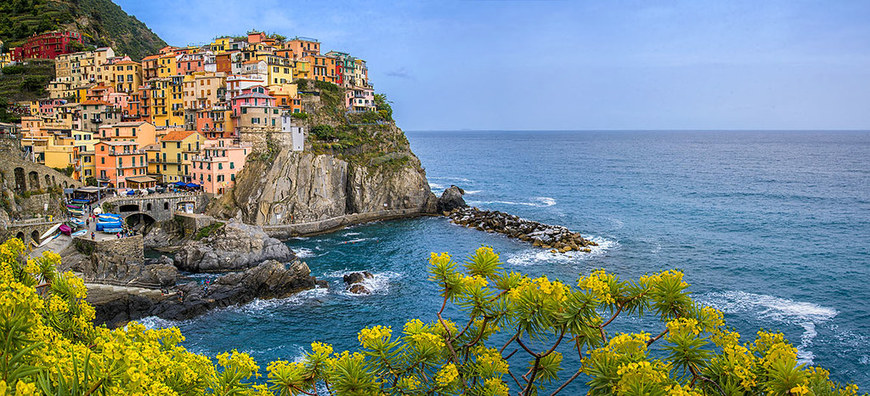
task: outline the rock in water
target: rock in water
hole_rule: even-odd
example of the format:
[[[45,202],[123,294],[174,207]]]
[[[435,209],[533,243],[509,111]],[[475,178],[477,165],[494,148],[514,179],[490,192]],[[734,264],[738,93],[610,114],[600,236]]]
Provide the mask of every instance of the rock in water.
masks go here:
[[[373,274],[368,271],[361,272],[353,272],[349,274],[343,276],[343,279],[346,284],[349,285],[362,282],[366,279],[373,278]]]
[[[454,223],[488,232],[495,232],[504,234],[510,237],[529,242],[534,246],[562,253],[572,251],[591,252],[590,246],[597,246],[596,242],[583,238],[580,233],[575,233],[562,226],[551,225],[535,222],[502,212],[481,210],[474,207],[460,207],[452,210],[445,215]]]
[[[343,276],[343,279],[346,284],[346,289],[350,292],[356,294],[371,294],[370,290],[360,283],[367,279],[374,278],[374,275],[368,271],[363,271],[361,272],[353,272],[349,274]]]
[[[451,187],[447,188],[442,194],[437,203],[437,209],[440,213],[447,212],[460,208],[464,208],[468,206],[465,202],[462,196],[465,194],[464,190],[452,184]]]
[[[176,320],[188,319],[204,313],[211,309],[247,303],[256,299],[282,298],[301,291],[314,288],[318,282],[310,273],[308,266],[303,262],[296,260],[289,264],[283,264],[272,259],[243,272],[228,274],[218,278],[207,287],[191,281],[164,295],[154,290],[116,288],[108,286],[97,286],[89,287],[87,300],[94,306],[96,313],[95,323],[115,327],[123,325],[128,321],[150,316],[157,316],[165,319]]]
[[[224,272],[241,270],[253,267],[267,260],[276,260],[280,262],[289,262],[295,259],[293,252],[280,240],[270,237],[259,227],[234,222],[230,222],[211,235],[198,240],[193,239],[185,242],[176,254],[175,259],[175,265],[181,270],[193,272]]]
[[[371,294],[371,292],[364,286],[360,284],[354,284],[349,287],[348,291],[355,294]]]

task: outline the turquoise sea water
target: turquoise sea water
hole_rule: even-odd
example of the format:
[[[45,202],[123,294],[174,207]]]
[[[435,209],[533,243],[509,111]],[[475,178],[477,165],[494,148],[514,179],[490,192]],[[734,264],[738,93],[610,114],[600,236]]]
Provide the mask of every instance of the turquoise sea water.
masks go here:
[[[179,325],[190,349],[212,355],[234,347],[252,354],[264,367],[267,360],[297,358],[312,340],[330,342],[338,348],[356,348],[356,331],[365,326],[386,323],[398,331],[405,320],[418,317],[431,321],[439,303],[434,286],[425,280],[428,253],[446,251],[462,258],[482,244],[492,245],[509,268],[568,280],[601,267],[627,278],[670,268],[684,269],[697,299],[726,312],[726,321],[750,339],[759,328],[780,329],[799,348],[801,360],[830,369],[835,380],[857,383],[864,391],[870,389],[870,219],[870,132],[408,132],[413,149],[422,161],[434,192],[455,184],[465,189],[470,205],[510,212],[535,221],[564,225],[598,241],[602,245],[592,253],[555,255],[503,237],[456,226],[439,217],[366,224],[326,235],[287,241],[309,264],[313,274],[330,282],[331,290],[317,289],[284,300],[262,301],[214,312],[193,320],[176,322],[148,319],[150,326]],[[341,275],[358,269],[375,272],[373,296],[355,296],[342,291]],[[659,332],[646,321],[623,320],[618,327]],[[582,375],[571,390],[582,391]]]

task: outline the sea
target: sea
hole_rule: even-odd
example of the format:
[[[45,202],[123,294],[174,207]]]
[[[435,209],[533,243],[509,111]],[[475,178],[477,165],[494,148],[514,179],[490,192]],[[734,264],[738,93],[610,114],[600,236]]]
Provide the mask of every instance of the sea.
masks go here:
[[[183,331],[188,349],[213,356],[234,348],[251,354],[263,368],[273,359],[299,360],[312,341],[332,343],[337,350],[358,348],[356,331],[377,324],[392,326],[394,334],[400,334],[404,322],[413,318],[433,320],[440,303],[436,286],[428,280],[427,261],[431,252],[448,252],[460,261],[482,245],[494,247],[507,269],[569,281],[600,268],[628,279],[667,269],[683,270],[695,301],[723,310],[727,323],[751,341],[759,329],[780,331],[798,348],[800,363],[827,368],[835,381],[855,383],[864,391],[870,389],[870,156],[870,132],[808,131],[428,131],[407,133],[413,150],[421,160],[433,191],[439,193],[453,184],[463,188],[468,205],[508,212],[535,221],[566,226],[599,243],[591,253],[554,254],[517,240],[454,225],[444,218],[432,217],[369,223],[318,236],[292,239],[286,242],[310,267],[314,276],[329,281],[330,288],[310,290],[285,299],[260,301],[215,311],[192,320],[174,322],[149,317],[143,321],[151,327],[177,326]],[[342,275],[366,269],[375,275],[367,282],[372,295],[354,295],[343,290]],[[650,319],[628,317],[615,321],[613,331],[661,332],[662,324]],[[583,393],[587,378],[581,375],[564,394]],[[566,374],[578,366],[576,356],[565,350]],[[510,365],[528,367],[528,358],[513,358]]]

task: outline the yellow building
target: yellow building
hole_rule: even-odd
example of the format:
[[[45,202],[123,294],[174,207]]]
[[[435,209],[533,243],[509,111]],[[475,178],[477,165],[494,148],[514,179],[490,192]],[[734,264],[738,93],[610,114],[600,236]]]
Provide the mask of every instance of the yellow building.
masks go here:
[[[180,181],[188,183],[191,179],[191,162],[193,157],[199,155],[201,149],[206,139],[202,135],[195,131],[182,130],[170,132],[161,138],[160,155],[159,161],[160,166],[159,173],[163,176],[162,181],[165,183],[172,183]]]
[[[11,53],[7,52],[5,53],[0,53],[0,68],[4,67],[10,63],[11,63]]]
[[[157,63],[158,68],[157,71],[157,77],[169,77],[177,75],[177,59],[175,53],[170,53],[160,56]]]
[[[308,61],[300,60],[296,60],[294,68],[294,77],[297,79],[301,78],[304,79],[311,79],[311,66]]]
[[[295,76],[294,61],[288,58],[284,58],[272,55],[260,55],[257,59],[266,61],[267,69],[267,84],[285,84],[292,83]]]
[[[210,49],[215,55],[226,52],[230,49],[230,43],[234,40],[230,37],[221,37],[214,40],[214,42],[210,44]]]
[[[132,61],[128,61],[124,60],[116,63],[110,66],[111,78],[111,83],[116,92],[132,93],[137,92],[142,83],[142,67],[140,63]]]
[[[172,78],[158,78],[150,80],[151,90],[150,112],[152,124],[156,126],[180,126],[184,124],[183,109],[184,105],[183,88],[182,82],[184,76],[175,76]]]
[[[73,176],[78,176],[77,180],[85,184],[88,178],[96,177],[96,171],[95,152],[92,150],[90,151],[79,152],[79,157],[76,170]]]

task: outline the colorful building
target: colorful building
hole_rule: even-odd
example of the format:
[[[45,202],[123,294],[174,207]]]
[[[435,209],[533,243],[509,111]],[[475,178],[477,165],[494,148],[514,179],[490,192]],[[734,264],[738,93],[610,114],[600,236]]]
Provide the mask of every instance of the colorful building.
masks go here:
[[[205,140],[203,136],[195,131],[181,130],[170,132],[160,139],[160,167],[159,172],[162,176],[162,183],[171,183],[180,181],[185,182],[190,182],[191,178],[191,161],[193,157],[199,154]]]
[[[144,151],[139,149],[138,143],[134,141],[101,141],[95,145],[95,161],[96,179],[101,186],[110,186],[118,188],[141,188],[143,184],[153,184],[154,180],[147,181],[147,163]]]
[[[55,31],[40,34],[36,34],[27,39],[25,43],[20,47],[13,48],[11,57],[13,61],[19,61],[27,59],[54,59],[59,55],[75,52],[79,49],[82,44],[82,38],[80,34],[76,32],[64,31]]]
[[[221,195],[234,186],[237,173],[242,169],[246,161],[246,157],[252,152],[252,146],[246,142],[234,146],[231,139],[207,140],[201,154],[193,157],[192,162],[192,182],[202,185],[206,193]]]

